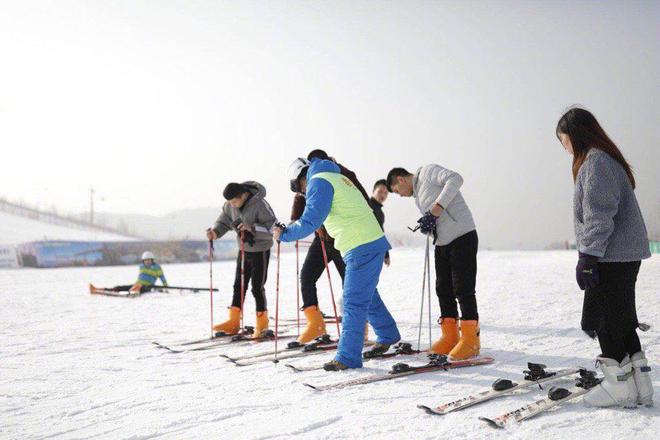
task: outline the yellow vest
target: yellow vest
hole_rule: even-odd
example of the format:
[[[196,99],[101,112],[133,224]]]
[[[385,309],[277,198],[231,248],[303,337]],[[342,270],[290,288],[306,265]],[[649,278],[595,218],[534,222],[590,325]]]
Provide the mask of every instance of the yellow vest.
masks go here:
[[[320,178],[330,183],[335,190],[330,212],[324,223],[325,228],[334,239],[335,248],[343,254],[364,244],[369,243],[383,237],[384,234],[372,210],[361,193],[348,178],[338,173],[322,172],[314,175],[311,179]]]

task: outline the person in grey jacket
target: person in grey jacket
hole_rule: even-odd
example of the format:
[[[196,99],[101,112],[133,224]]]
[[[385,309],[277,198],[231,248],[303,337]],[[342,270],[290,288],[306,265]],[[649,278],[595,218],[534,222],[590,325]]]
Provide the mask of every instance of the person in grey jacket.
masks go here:
[[[430,351],[439,354],[449,355],[452,359],[465,359],[479,354],[480,340],[479,320],[475,293],[476,283],[478,239],[476,228],[472,215],[460,191],[463,181],[459,174],[436,164],[430,164],[419,168],[414,175],[403,168],[393,168],[387,175],[387,189],[404,197],[414,197],[417,207],[424,216],[419,220],[422,232],[426,234],[433,233],[435,249],[436,292],[439,299],[441,315],[439,320],[443,335],[432,346]],[[459,333],[459,318],[457,302],[461,310],[460,329]]]
[[[573,206],[575,231],[578,254],[576,277],[578,286],[585,291],[582,315],[582,329],[590,335],[598,338],[602,354],[597,358],[605,376],[603,382],[586,394],[584,400],[586,404],[599,407],[614,406],[636,407],[638,403],[648,405],[652,404],[653,390],[649,373],[650,369],[636,331],[638,324],[635,303],[635,284],[642,260],[651,257],[646,227],[634,193],[635,179],[631,168],[620,151],[589,111],[579,108],[572,108],[563,115],[557,125],[556,134],[563,146],[573,157],[572,171],[575,184]]]
[[[265,199],[266,193],[265,187],[258,182],[248,181],[241,183],[229,183],[222,194],[226,200],[220,214],[212,228],[207,229],[207,239],[212,240],[219,239],[231,230],[236,231],[238,246],[244,250],[244,282],[242,282],[241,267],[241,260],[243,252],[239,251],[236,264],[235,280],[233,288],[233,298],[229,313],[229,320],[215,326],[214,331],[229,334],[237,334],[240,330],[240,320],[245,294],[244,290],[251,281],[253,295],[255,299],[257,317],[254,335],[259,336],[263,331],[268,329],[268,321],[267,304],[264,286],[267,279],[268,266],[271,248],[273,244],[271,228],[277,220],[273,210]]]

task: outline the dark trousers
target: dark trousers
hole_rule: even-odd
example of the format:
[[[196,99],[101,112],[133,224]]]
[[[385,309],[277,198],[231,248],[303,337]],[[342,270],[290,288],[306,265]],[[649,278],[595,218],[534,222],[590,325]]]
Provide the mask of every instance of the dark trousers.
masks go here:
[[[116,286],[111,289],[112,290],[116,292],[125,291],[130,291],[130,289],[134,286],[132,285],[119,285],[121,286]],[[140,288],[140,293],[144,293],[150,291],[151,291],[154,286],[150,286],[142,285]]]
[[[318,306],[318,300],[316,284],[318,280],[323,274],[325,266],[320,238],[316,235],[309,249],[303,264],[300,275],[301,290],[303,299],[303,309],[312,306]],[[333,241],[325,241],[325,247],[328,260],[328,263],[333,262],[340,275],[343,283],[345,273],[345,264],[339,251],[334,246]]]
[[[245,252],[244,277],[244,288],[247,292],[247,286],[251,281],[252,293],[255,299],[256,307],[256,312],[267,311],[267,304],[264,286],[267,280],[267,276],[270,254],[270,250],[261,252]],[[233,294],[232,307],[241,308],[241,254],[239,250],[237,258],[234,287],[233,285]]]
[[[635,300],[635,286],[641,262],[607,263],[598,263],[599,282],[596,288],[585,290],[582,315],[582,329],[588,332],[596,332],[603,356],[621,362],[626,354],[633,354],[641,350],[640,341],[636,331],[638,324]]]
[[[478,236],[476,230],[457,238],[447,245],[435,247],[436,292],[439,300],[442,317],[459,318],[457,301],[461,310],[461,320],[478,320],[477,304],[475,294],[477,267]]]

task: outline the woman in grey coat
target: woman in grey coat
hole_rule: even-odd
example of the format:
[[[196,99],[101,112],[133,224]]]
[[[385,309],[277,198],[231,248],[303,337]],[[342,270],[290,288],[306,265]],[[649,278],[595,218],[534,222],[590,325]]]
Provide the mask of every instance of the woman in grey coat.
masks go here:
[[[647,231],[634,193],[635,181],[631,168],[620,151],[589,111],[579,108],[572,108],[562,116],[557,125],[556,134],[563,146],[573,157],[572,171],[575,183],[574,198],[574,224],[579,257],[576,269],[576,278],[580,289],[585,290],[582,320],[582,327],[585,332],[598,338],[602,353],[598,359],[604,375],[604,381],[585,395],[584,402],[592,407],[619,406],[634,407],[639,404],[651,405],[653,391],[647,362],[636,331],[638,324],[635,305],[635,284],[642,260],[650,257]]]

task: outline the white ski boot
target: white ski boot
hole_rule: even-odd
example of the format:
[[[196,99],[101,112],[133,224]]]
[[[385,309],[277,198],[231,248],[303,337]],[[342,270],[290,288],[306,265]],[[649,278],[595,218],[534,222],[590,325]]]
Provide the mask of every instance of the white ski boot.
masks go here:
[[[641,351],[632,355],[631,360],[633,368],[634,378],[638,393],[637,403],[644,406],[649,407],[653,406],[653,386],[650,374],[651,369],[648,365],[648,362],[643,351]]]
[[[602,382],[587,393],[584,397],[584,405],[592,407],[607,407],[618,406],[628,408],[636,408],[638,394],[633,373],[633,365],[627,354],[620,364],[616,360],[603,357],[597,357],[597,363],[599,363],[604,376]]]

